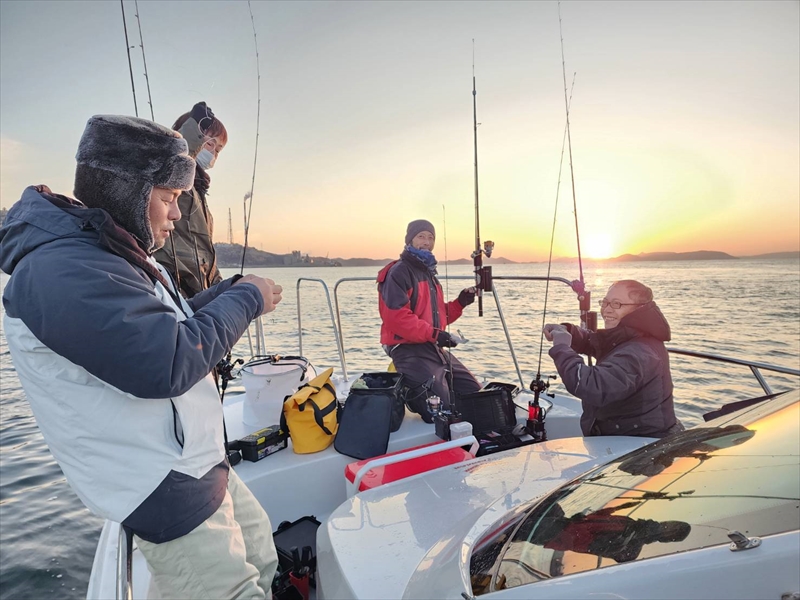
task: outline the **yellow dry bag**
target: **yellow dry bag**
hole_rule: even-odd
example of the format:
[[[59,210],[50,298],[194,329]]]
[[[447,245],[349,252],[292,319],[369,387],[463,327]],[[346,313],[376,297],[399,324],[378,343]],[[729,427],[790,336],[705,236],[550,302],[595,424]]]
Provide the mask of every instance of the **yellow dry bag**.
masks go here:
[[[328,447],[333,441],[338,428],[339,418],[339,411],[335,388],[331,380],[333,369],[329,368],[301,387],[291,396],[287,396],[284,402],[281,423],[282,429],[289,432],[294,452],[302,454],[318,452]]]

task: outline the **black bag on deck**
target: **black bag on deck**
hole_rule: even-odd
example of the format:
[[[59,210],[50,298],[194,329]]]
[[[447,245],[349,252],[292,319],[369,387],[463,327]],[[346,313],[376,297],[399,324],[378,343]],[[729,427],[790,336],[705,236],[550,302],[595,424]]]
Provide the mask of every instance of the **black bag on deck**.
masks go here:
[[[367,388],[351,388],[343,409],[334,447],[338,452],[360,460],[386,454],[390,432],[398,430],[405,414],[405,407],[403,399],[402,374],[386,372],[363,374],[360,379],[366,384]]]
[[[299,570],[308,580],[308,585],[316,589],[316,535],[320,522],[313,516],[305,516],[293,522],[283,521],[273,535],[279,562],[272,590],[275,598],[290,600],[303,597],[291,584],[291,575]],[[296,556],[293,556],[292,549],[296,549]]]
[[[479,391],[457,396],[456,404],[460,419],[472,423],[473,433],[479,443],[478,456],[489,454],[531,443],[516,436],[512,433],[517,423],[515,405],[513,399],[518,393],[519,389],[516,385],[497,382],[489,382]]]

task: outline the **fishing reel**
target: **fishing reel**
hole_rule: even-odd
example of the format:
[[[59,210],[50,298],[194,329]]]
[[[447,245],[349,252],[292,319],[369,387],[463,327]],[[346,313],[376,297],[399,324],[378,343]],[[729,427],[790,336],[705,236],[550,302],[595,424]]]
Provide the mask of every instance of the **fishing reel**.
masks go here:
[[[231,356],[229,353],[225,358],[219,361],[215,368],[221,381],[222,393],[224,394],[228,384],[234,377],[232,373],[233,369],[238,365],[244,364],[243,359],[237,359],[231,362]]]
[[[551,383],[547,380],[555,380],[558,377],[551,375],[544,381],[538,372],[536,378],[530,383],[530,388],[534,393],[534,399],[529,401],[528,410],[528,416],[525,427],[527,433],[537,442],[546,441],[547,437],[545,427],[545,422],[546,412],[541,406],[539,400],[541,392],[545,392],[548,397],[554,397],[553,393],[547,392]]]
[[[548,380],[556,380],[558,376],[554,375],[548,376],[547,380],[543,380],[538,373],[536,377],[531,383],[529,387],[534,393],[534,401],[538,402],[539,397],[542,392],[546,392],[546,395],[552,398],[554,397],[554,393],[545,391],[549,389],[550,383]]]

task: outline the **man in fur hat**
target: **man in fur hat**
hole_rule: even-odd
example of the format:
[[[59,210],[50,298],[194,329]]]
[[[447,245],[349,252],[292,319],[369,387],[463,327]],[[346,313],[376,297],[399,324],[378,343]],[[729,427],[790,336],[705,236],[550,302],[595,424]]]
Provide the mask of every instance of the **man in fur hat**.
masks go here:
[[[467,288],[461,291],[457,299],[445,303],[441,284],[437,277],[437,261],[432,251],[435,245],[435,228],[428,220],[420,219],[408,223],[405,239],[405,247],[399,259],[385,266],[378,275],[379,309],[382,321],[381,342],[386,352],[392,359],[397,372],[402,373],[412,391],[412,396],[406,400],[410,409],[419,413],[426,422],[433,422],[425,402],[427,394],[423,386],[430,388],[430,393],[439,396],[444,406],[450,408],[451,393],[462,394],[478,391],[481,385],[465,366],[446,349],[454,347],[462,340],[446,331],[446,327],[460,317],[465,307],[475,301],[476,288]]]
[[[52,193],[46,186],[29,187],[10,210],[0,233],[0,268],[11,276],[3,293],[5,331],[12,358],[40,430],[72,488],[92,513],[123,524],[134,536],[148,563],[156,589],[163,598],[268,598],[277,560],[268,516],[228,463],[224,452],[222,406],[210,372],[257,316],[273,310],[281,298],[281,286],[252,275],[225,280],[185,302],[169,277],[151,255],[166,242],[180,213],[175,200],[193,184],[195,166],[184,139],[174,131],[142,119],[108,115],[91,117],[79,144],[74,191],[78,200]]]

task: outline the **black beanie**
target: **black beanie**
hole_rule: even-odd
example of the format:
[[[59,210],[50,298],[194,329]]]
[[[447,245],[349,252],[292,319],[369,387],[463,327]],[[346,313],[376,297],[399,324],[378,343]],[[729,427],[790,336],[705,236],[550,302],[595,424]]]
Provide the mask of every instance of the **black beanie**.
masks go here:
[[[147,120],[132,117],[111,115],[97,115],[90,118],[79,143],[74,190],[74,195],[88,207],[105,209],[117,223],[140,240],[148,253],[153,250],[154,241],[149,218],[149,198],[154,187],[185,190],[193,186],[195,162],[188,154],[186,141],[177,132]]]
[[[433,234],[434,238],[436,237],[435,229],[432,223],[424,219],[421,219],[410,222],[408,225],[405,240],[405,245],[410,245],[414,237],[423,231],[427,231]]]

